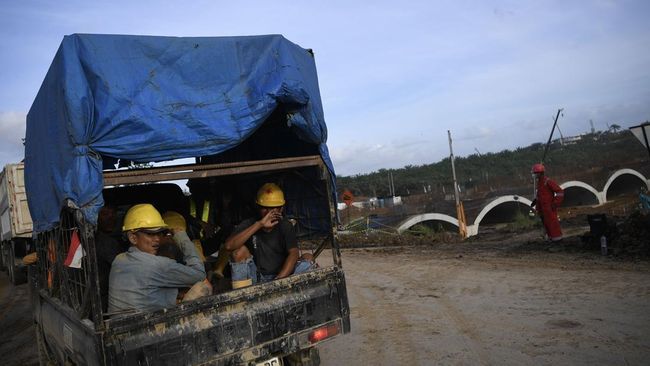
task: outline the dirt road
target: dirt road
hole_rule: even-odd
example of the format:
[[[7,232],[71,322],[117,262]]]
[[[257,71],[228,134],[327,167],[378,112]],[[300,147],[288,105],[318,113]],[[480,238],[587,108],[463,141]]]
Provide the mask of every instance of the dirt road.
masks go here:
[[[0,364],[11,366],[15,365],[26,366],[31,366],[38,365],[38,359],[35,338],[35,332],[32,325],[31,310],[29,303],[29,292],[27,284],[16,286],[11,285],[6,274],[3,271],[0,276]]]
[[[650,263],[602,258],[596,253],[571,252],[561,245],[540,248],[538,244],[506,245],[500,242],[439,244],[427,247],[355,249],[342,250],[351,308],[352,333],[321,345],[322,365],[592,365],[644,365],[650,358]],[[0,274],[0,353],[3,365],[36,365],[36,359],[26,285],[12,287],[4,274]],[[319,261],[324,264],[327,260],[324,255]]]
[[[343,252],[352,317],[352,333],[321,346],[322,365],[638,365],[647,364],[650,357],[650,265],[646,263],[619,262],[589,254],[564,253],[560,248],[539,251],[526,249],[500,250],[495,243],[472,249],[462,243],[457,249],[449,245],[438,248],[402,248],[391,250],[350,249]]]

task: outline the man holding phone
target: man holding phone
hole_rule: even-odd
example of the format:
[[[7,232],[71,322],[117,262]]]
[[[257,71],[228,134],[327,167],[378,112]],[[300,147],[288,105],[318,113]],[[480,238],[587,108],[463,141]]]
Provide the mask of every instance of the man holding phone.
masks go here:
[[[232,234],[225,241],[224,248],[230,252],[232,280],[233,289],[252,285],[258,281],[265,282],[286,277],[292,274],[304,272],[310,269],[313,264],[307,254],[299,260],[299,251],[293,226],[289,220],[283,217],[283,213],[285,202],[284,195],[279,186],[273,183],[266,183],[258,191],[256,201],[258,208],[258,217],[247,219],[235,227]]]

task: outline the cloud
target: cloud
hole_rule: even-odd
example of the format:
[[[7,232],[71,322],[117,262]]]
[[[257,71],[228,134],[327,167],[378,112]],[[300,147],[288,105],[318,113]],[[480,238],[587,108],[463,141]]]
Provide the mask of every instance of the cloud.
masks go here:
[[[441,138],[437,141],[423,139],[418,135],[410,139],[395,139],[387,143],[375,143],[363,140],[343,145],[329,146],[330,153],[337,175],[345,176],[368,173],[382,169],[394,169],[401,168],[407,165],[418,165],[435,163],[448,154],[448,146],[445,140]]]
[[[9,111],[10,112],[0,112],[0,163],[2,167],[8,163],[13,163],[22,160],[24,156],[24,147],[22,141],[25,134],[25,120],[27,114]]]
[[[587,2],[451,2],[411,1],[407,7],[400,3],[380,1],[369,4],[340,1],[308,4],[299,7],[282,0],[273,3],[254,0],[252,6],[201,1],[182,7],[150,1],[138,2],[117,0],[109,4],[85,5],[78,1],[36,5],[29,2],[9,2],[0,13],[0,30],[10,36],[0,40],[0,50],[13,56],[0,60],[5,86],[0,92],[0,110],[22,110],[33,98],[63,35],[74,32],[172,35],[176,36],[233,35],[280,33],[301,46],[314,49],[329,136],[328,143],[338,174],[348,174],[434,162],[448,155],[447,130],[451,130],[456,155],[472,154],[477,149],[485,153],[547,140],[557,108],[565,108],[565,116],[558,121],[564,136],[588,132],[590,118],[597,129],[605,129],[608,122],[628,126],[650,119],[650,56],[649,2],[602,0]],[[14,161],[23,156],[20,141],[24,132],[24,114],[4,113],[0,117],[0,159]]]

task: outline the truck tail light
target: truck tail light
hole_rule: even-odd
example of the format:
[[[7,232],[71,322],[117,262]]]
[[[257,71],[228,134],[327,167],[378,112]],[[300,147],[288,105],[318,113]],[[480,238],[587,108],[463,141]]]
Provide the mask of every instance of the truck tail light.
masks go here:
[[[337,321],[336,323],[329,324],[316,329],[310,332],[308,338],[310,343],[316,343],[336,335],[340,333],[340,326]]]

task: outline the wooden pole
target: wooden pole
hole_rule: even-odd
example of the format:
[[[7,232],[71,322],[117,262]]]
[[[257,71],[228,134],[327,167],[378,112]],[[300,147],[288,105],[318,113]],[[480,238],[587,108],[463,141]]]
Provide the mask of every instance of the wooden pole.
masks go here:
[[[460,200],[457,181],[455,169],[454,158],[452,144],[452,140],[450,131],[448,129],[448,136],[450,152],[450,159],[451,163],[453,180],[454,188],[455,201],[456,205],[459,233],[462,239],[467,238],[467,232],[465,220],[464,209],[461,201]]]

